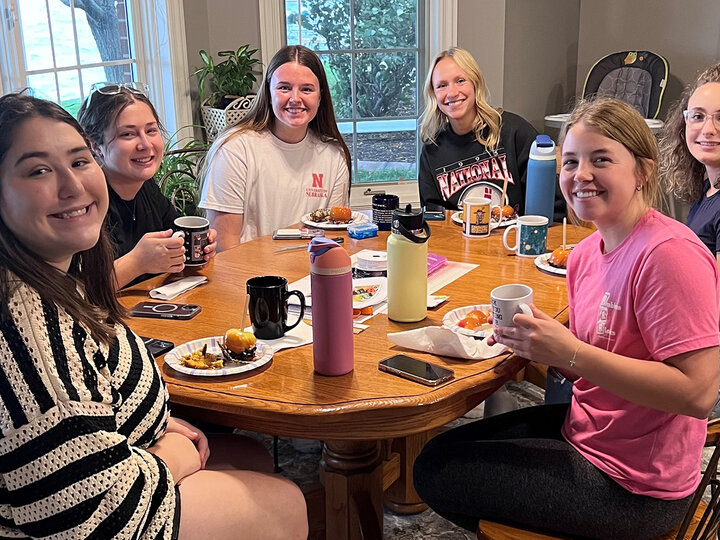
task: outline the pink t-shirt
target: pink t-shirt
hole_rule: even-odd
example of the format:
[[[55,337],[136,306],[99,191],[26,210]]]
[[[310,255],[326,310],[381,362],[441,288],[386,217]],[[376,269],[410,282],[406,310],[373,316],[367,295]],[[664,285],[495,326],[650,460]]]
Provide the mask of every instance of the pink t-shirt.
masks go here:
[[[585,239],[570,254],[567,276],[571,330],[579,339],[592,345],[627,357],[650,361],[663,361],[678,354],[719,345],[717,264],[707,249],[686,226],[651,209],[616,249],[607,254],[602,254],[602,239],[598,231]],[[706,432],[706,421],[687,416],[667,413],[632,403],[580,377],[574,383],[573,396],[562,434],[584,457],[631,492],[669,500],[682,498],[692,493],[699,482],[700,460]]]

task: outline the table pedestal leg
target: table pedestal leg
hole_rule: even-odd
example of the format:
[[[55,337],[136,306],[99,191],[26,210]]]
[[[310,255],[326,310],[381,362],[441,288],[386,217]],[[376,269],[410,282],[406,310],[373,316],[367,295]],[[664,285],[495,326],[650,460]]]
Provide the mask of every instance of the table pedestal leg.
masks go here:
[[[325,488],[326,526],[326,539],[331,540],[381,540],[383,519],[382,506],[382,459],[379,441],[326,441],[323,449],[321,465],[322,469],[321,478]]]
[[[401,438],[394,439],[392,443],[392,452],[398,453],[400,457],[400,476],[388,489],[385,493],[385,505],[394,512],[401,514],[412,514],[421,512],[427,509],[427,505],[422,501],[414,489],[413,482],[413,466],[416,458],[428,440],[434,436],[436,429],[426,432],[416,434]]]

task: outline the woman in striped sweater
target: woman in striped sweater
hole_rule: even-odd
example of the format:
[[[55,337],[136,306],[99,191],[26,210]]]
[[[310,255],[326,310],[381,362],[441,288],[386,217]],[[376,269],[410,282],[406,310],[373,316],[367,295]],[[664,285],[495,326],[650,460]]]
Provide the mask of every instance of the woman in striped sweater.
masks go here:
[[[77,122],[57,105],[22,94],[8,94],[0,102],[0,537],[127,538],[155,539],[188,538],[237,538],[238,531],[250,538],[301,538],[308,535],[304,501],[298,487],[283,479],[261,472],[269,468],[269,458],[247,442],[234,446],[235,460],[210,455],[207,438],[188,424],[169,416],[167,392],[158,370],[141,341],[122,321],[124,312],[114,296],[112,254],[102,226],[109,202],[104,177]],[[251,470],[240,470],[237,463],[242,459]]]

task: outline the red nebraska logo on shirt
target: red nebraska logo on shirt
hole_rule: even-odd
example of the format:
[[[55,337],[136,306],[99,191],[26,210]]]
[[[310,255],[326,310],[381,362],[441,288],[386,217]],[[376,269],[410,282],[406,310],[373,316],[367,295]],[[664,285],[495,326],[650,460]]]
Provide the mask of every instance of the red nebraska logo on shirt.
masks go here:
[[[312,187],[306,189],[306,196],[312,198],[327,198],[328,194],[327,189],[323,188],[323,173],[312,173]]]
[[[460,162],[457,167],[447,171],[443,167],[443,172],[436,175],[436,181],[445,200],[448,200],[455,193],[466,186],[484,180],[494,180],[502,182],[507,178],[510,184],[514,184],[514,180],[511,173],[507,168],[506,157],[504,153],[497,156],[480,161],[467,164]]]

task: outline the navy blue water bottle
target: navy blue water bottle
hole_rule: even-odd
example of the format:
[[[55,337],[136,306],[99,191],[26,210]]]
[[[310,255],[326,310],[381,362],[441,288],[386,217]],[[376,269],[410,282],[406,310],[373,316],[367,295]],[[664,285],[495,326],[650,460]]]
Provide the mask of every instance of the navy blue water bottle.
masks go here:
[[[525,204],[525,215],[534,215],[545,216],[552,224],[554,213],[554,199],[556,184],[556,157],[555,144],[549,136],[542,134],[537,136],[531,147],[528,165]]]

